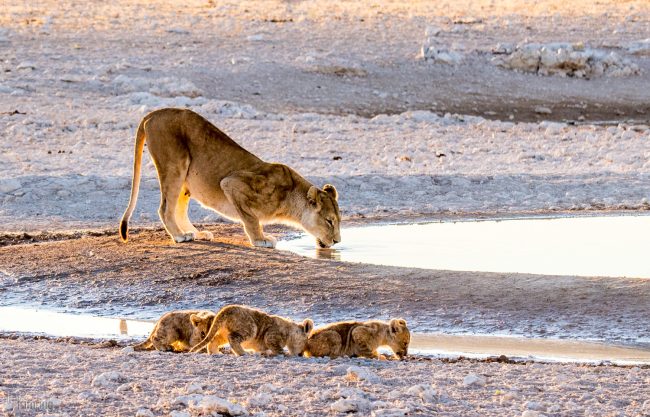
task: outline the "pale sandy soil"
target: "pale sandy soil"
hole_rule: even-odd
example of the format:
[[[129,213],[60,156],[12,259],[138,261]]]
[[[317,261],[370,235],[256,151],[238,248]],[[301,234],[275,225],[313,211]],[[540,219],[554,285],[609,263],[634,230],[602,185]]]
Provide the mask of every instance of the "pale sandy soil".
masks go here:
[[[463,361],[448,363],[435,360],[377,361],[353,359],[329,360],[325,359],[238,357],[219,355],[126,352],[119,349],[29,339],[3,340],[3,365],[0,369],[0,402],[4,403],[5,415],[100,416],[134,415],[179,416],[211,415],[205,396],[215,396],[237,404],[252,416],[325,416],[346,415],[342,411],[348,410],[364,416],[549,416],[647,416],[650,411],[650,369],[552,364],[516,364]],[[50,407],[48,411],[38,412],[19,409],[33,404]],[[358,380],[347,371],[353,366],[362,368],[355,373],[366,379]],[[466,385],[471,379],[479,380],[473,384]]]

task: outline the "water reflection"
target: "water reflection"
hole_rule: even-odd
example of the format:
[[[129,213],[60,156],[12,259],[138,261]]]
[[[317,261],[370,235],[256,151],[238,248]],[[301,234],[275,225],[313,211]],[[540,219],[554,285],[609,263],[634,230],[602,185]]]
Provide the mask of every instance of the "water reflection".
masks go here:
[[[647,251],[650,246],[650,216],[637,216],[608,216],[545,218],[531,218],[500,220],[447,222],[372,226],[350,228],[342,230],[342,243],[331,249],[315,249],[312,236],[278,242],[278,248],[307,256],[326,259],[386,265],[432,269],[556,275],[596,276],[650,278],[650,262],[646,261]]]
[[[130,320],[64,313],[50,311],[16,307],[0,307],[0,331],[7,332],[23,332],[63,337],[71,336],[89,338],[126,338],[148,336],[153,328],[154,322],[138,320]]]

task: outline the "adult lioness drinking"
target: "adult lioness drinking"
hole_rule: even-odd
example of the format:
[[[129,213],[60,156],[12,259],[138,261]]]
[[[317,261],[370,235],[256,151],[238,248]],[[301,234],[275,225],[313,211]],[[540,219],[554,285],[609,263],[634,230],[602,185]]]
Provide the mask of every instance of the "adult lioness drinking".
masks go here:
[[[328,247],[340,241],[340,216],[337,200],[338,196],[335,187],[329,184],[320,189],[310,183],[296,172],[285,165],[265,162],[243,148],[203,117],[189,110],[168,108],[155,111],[145,116],[138,127],[135,146],[134,165],[130,202],[121,220],[120,229],[121,238],[126,242],[128,231],[128,222],[135,207],[138,195],[143,149],[145,141],[157,170],[161,189],[160,217],[167,231],[176,243],[198,239],[212,239],[212,233],[205,231],[199,231],[190,223],[187,213],[190,198],[194,198],[203,205],[230,219],[241,221],[252,245],[262,247],[275,247],[275,238],[263,233],[261,223],[285,223],[299,226],[315,237],[319,246]]]

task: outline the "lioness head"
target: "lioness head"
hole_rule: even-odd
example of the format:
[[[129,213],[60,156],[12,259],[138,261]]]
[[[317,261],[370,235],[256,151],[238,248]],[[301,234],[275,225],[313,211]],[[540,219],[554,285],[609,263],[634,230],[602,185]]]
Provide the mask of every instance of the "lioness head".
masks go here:
[[[302,355],[306,348],[307,342],[309,335],[313,329],[314,325],[312,319],[305,319],[302,324],[297,324],[293,323],[287,339],[287,347],[291,355]]]
[[[392,319],[389,323],[389,329],[388,344],[398,357],[402,359],[408,355],[408,348],[410,341],[410,332],[404,319]]]
[[[213,319],[215,318],[215,314],[211,312],[199,312],[190,316],[190,321],[192,325],[192,330],[189,342],[190,346],[194,346],[201,342],[205,337],[209,330],[212,324]]]
[[[329,247],[341,241],[340,230],[340,214],[337,201],[338,197],[338,193],[333,185],[327,184],[321,190],[314,186],[310,187],[307,194],[307,198],[308,204],[302,216],[302,224],[306,231],[316,237],[317,244],[323,248]]]

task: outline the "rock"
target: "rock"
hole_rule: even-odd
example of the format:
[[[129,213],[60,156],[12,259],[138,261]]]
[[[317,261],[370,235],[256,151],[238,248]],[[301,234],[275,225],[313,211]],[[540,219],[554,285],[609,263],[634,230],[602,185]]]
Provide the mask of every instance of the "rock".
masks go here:
[[[212,395],[206,395],[197,403],[190,404],[190,408],[192,411],[196,411],[203,414],[209,414],[213,412],[216,412],[220,414],[226,414],[232,416],[237,416],[246,414],[246,410],[241,405],[233,403],[225,399]]]
[[[127,381],[127,379],[116,371],[108,371],[110,372],[105,372],[94,377],[91,383],[91,386],[96,387],[108,387],[119,383],[123,383]]]
[[[410,410],[409,408],[389,408],[385,409],[374,410],[372,413],[372,417],[394,417],[405,416],[409,414]]]
[[[190,394],[188,395],[182,395],[177,397],[173,400],[172,405],[176,405],[187,406],[198,403],[203,397],[203,395],[197,394]]]
[[[36,69],[36,65],[33,63],[29,61],[26,61],[19,63],[16,68],[19,70],[26,69],[32,70]]]
[[[502,48],[495,48],[497,56],[491,60],[495,64],[510,69],[541,75],[556,75],[564,77],[589,78],[602,75],[613,76],[626,76],[640,74],[639,66],[628,59],[621,57],[615,53],[600,49],[587,48],[582,42],[572,43],[557,43],[539,44],[533,43],[519,44],[510,52]],[[634,46],[635,50],[643,51],[643,44]]]
[[[94,402],[92,401],[97,401],[100,397],[97,392],[93,391],[83,391],[77,395],[77,399],[81,401],[89,401]]]
[[[185,411],[171,411],[170,413],[170,417],[189,417],[191,416],[190,413],[189,413]]]
[[[628,45],[628,52],[635,55],[644,56],[650,56],[650,38],[642,40],[633,42]]]
[[[186,387],[185,392],[188,394],[199,394],[203,392],[203,386],[200,384],[196,382],[190,382]]]
[[[185,29],[179,28],[170,28],[166,30],[166,32],[175,34],[186,35],[190,34],[190,31]]]
[[[539,411],[527,410],[521,414],[521,417],[545,417]]]
[[[360,412],[365,411],[370,409],[370,402],[363,398],[341,398],[333,403],[330,408],[334,411],[343,413]]]
[[[141,408],[137,410],[135,417],[154,417],[154,415],[152,411],[147,408]]]
[[[121,349],[121,351],[122,353],[126,354],[130,354],[135,352],[133,346],[127,346]]]
[[[538,402],[532,401],[530,401],[525,404],[526,409],[536,411],[543,411],[547,408],[544,405]]]
[[[0,193],[10,193],[21,188],[22,184],[19,180],[11,178],[0,181]]]
[[[550,108],[543,106],[535,106],[533,110],[534,110],[535,113],[540,114],[552,114],[552,110]]]
[[[347,368],[346,379],[353,382],[364,381],[372,383],[375,383],[379,381],[379,377],[375,373],[368,369],[355,366],[351,366]]]
[[[486,384],[486,380],[482,377],[475,374],[468,374],[463,380],[463,385],[466,386],[483,386]]]
[[[265,407],[271,403],[273,399],[271,395],[267,393],[262,392],[255,395],[248,400],[248,406],[251,407],[256,407],[261,408]]]
[[[429,386],[425,384],[420,384],[410,387],[406,392],[407,395],[420,398],[423,402],[430,403],[437,402],[438,398],[438,394],[436,390]]]

